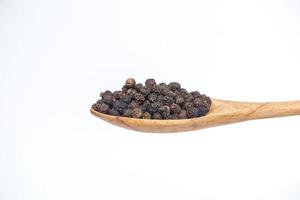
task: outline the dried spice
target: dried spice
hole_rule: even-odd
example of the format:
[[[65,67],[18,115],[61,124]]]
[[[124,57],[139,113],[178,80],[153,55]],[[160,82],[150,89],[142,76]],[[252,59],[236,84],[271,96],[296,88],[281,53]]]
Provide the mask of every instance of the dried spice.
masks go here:
[[[125,86],[128,88],[133,88],[135,85],[136,84],[135,79],[131,78],[128,78],[125,83]]]
[[[143,115],[142,109],[139,107],[138,108],[134,108],[132,111],[132,117],[135,118],[141,118]]]
[[[150,78],[152,79],[148,79],[145,81],[145,85],[148,86],[152,86],[156,85],[156,83],[155,79],[154,79]]]
[[[155,119],[162,119],[162,115],[160,113],[156,112],[154,113],[152,118]]]
[[[113,109],[109,109],[108,112],[109,115],[120,116],[120,114],[116,109],[112,108]]]
[[[170,107],[172,115],[173,114],[179,114],[181,111],[181,107],[177,104],[173,103]]]
[[[158,96],[157,95],[156,93],[150,93],[148,96],[148,100],[152,102],[155,102],[156,101]]]
[[[179,114],[179,119],[186,119],[187,117],[187,111],[185,110],[181,110],[181,112]]]
[[[143,117],[145,119],[151,119],[151,114],[148,112],[144,112]]]
[[[168,85],[171,90],[176,91],[174,90],[179,90],[181,87],[182,86],[178,83],[176,82],[172,82]]]
[[[189,107],[187,110],[187,114],[188,118],[194,118],[199,116],[199,108],[195,107]]]
[[[168,84],[162,83],[157,84],[153,78],[145,80],[145,85],[136,82],[133,78],[128,78],[122,88],[123,89],[113,92],[107,90],[100,94],[101,99],[96,102],[92,107],[96,111],[106,114],[117,116],[148,119],[182,119],[200,117],[206,115],[211,106],[211,99],[205,95],[201,94],[197,91],[189,92],[185,89],[177,82],[172,82]]]

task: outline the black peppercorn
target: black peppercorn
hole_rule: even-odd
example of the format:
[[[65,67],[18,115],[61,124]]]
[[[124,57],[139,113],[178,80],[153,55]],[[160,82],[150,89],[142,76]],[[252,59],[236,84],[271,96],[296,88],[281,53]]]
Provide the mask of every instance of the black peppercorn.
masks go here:
[[[162,88],[168,87],[167,86],[167,84],[163,82],[158,84],[160,85],[159,86]]]
[[[133,96],[137,93],[137,90],[132,88],[130,89],[128,89],[127,92],[128,95]]]
[[[152,103],[149,105],[148,110],[150,113],[154,113],[158,111],[158,109],[161,105],[161,103],[157,102],[153,102],[155,103]]]
[[[112,108],[113,109],[109,109],[108,112],[109,115],[120,116],[120,114],[116,109]]]
[[[173,114],[179,114],[181,111],[181,107],[177,104],[173,103],[170,107],[172,115]]]
[[[140,89],[144,87],[143,86],[141,83],[139,83],[135,85],[135,89],[140,92]]]
[[[189,93],[195,98],[197,98],[201,97],[201,95],[198,91],[194,91],[192,92]]]
[[[181,86],[179,83],[175,82],[170,82],[172,83],[168,83],[170,84],[168,85],[171,90],[176,91],[174,90],[178,90],[182,87]]]
[[[179,90],[182,95],[186,94],[187,93],[188,93],[186,89],[182,88]]]
[[[143,117],[145,119],[151,119],[151,114],[148,112],[144,112]]]
[[[127,104],[131,102],[132,98],[132,96],[126,94],[122,94],[124,95],[121,95],[120,100],[122,100],[124,103],[128,103]]]
[[[104,103],[100,104],[99,103],[97,107],[99,112],[103,113],[107,113],[110,107],[108,107],[110,106]]]
[[[175,100],[176,104],[180,104],[184,103],[184,97],[180,95],[177,95],[175,98]]]
[[[107,90],[105,92],[101,92],[100,95],[102,97],[105,95],[112,95],[113,93],[111,91]]]
[[[169,115],[167,119],[179,119],[179,115],[175,113],[176,114],[173,114]]]
[[[159,85],[154,85],[150,87],[151,91],[151,92],[160,93],[161,93],[161,89]]]
[[[167,91],[169,92],[165,93],[166,96],[174,98],[177,96],[175,92],[171,91]]]
[[[170,105],[175,102],[173,98],[168,96],[165,96],[163,99],[164,104],[169,105]]]
[[[126,86],[123,86],[122,88],[122,92],[125,93],[127,93],[128,89]]]
[[[101,98],[91,107],[96,111],[110,115],[148,119],[184,119],[204,116],[209,112],[212,102],[210,98],[205,95],[201,95],[197,90],[189,93],[186,89],[182,88],[180,84],[176,82],[171,82],[170,84],[160,83],[158,85],[154,79],[147,79],[144,86],[140,83],[137,84],[133,78],[128,78],[121,91],[112,92],[108,90],[100,94]]]
[[[156,101],[158,96],[157,95],[156,93],[150,93],[147,98],[148,98],[149,101],[154,102]]]
[[[133,109],[139,107],[139,103],[136,101],[131,101],[131,103],[127,106],[131,109]]]
[[[146,102],[145,100],[141,106],[142,111],[145,111],[143,112],[147,111],[151,103],[150,101],[146,100]]]
[[[147,96],[151,91],[152,90],[148,87],[146,86],[141,88],[140,89],[140,93],[144,95],[145,96]]]
[[[180,112],[178,117],[180,118],[178,119],[186,119],[187,118],[187,114],[186,110],[181,110],[181,112]]]
[[[184,98],[186,102],[191,102],[195,99],[194,98],[190,93],[187,93],[183,95]]]
[[[190,118],[198,117],[199,115],[199,108],[193,107],[189,107],[187,110],[187,116]]]
[[[211,99],[205,95],[201,95],[201,96],[203,99],[205,104],[207,104],[210,108],[212,101],[211,103]]]
[[[196,107],[201,107],[199,106],[203,105],[203,99],[201,98],[195,98],[193,102]]]
[[[167,118],[170,114],[170,107],[165,105],[166,106],[163,106],[159,107],[159,111],[164,118]]]
[[[113,103],[113,99],[114,99],[113,95],[110,93],[105,93],[102,95],[102,99],[104,103],[111,104]]]
[[[132,113],[132,110],[131,109],[127,109],[123,112],[123,116],[126,117],[131,117]]]
[[[133,88],[135,85],[136,84],[135,79],[131,78],[128,78],[125,83],[125,86],[128,88]]]
[[[153,120],[154,119],[162,119],[162,115],[160,113],[156,112],[152,115]]]
[[[132,117],[135,118],[141,118],[143,116],[143,112],[142,112],[141,108],[137,107],[139,108],[134,108],[132,111]]]
[[[123,94],[123,92],[121,91],[117,91],[113,92],[113,97],[116,99],[120,99]]]
[[[183,104],[183,108],[186,110],[191,107],[193,107],[193,102],[184,102]]]
[[[154,79],[150,78],[152,79],[148,79],[145,81],[145,85],[148,86],[152,86],[156,85],[156,83],[155,79]]]
[[[135,96],[134,96],[137,101],[144,101],[145,99],[144,95],[140,93],[136,93]]]
[[[127,108],[127,104],[120,100],[116,100],[118,101],[114,101],[113,104],[113,108],[117,110],[118,111],[122,112]]]

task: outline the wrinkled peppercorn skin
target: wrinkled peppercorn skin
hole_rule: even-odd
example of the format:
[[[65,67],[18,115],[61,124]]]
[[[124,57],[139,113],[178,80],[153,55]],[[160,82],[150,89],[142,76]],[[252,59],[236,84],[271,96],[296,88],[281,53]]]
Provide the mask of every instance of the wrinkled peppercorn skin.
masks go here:
[[[157,84],[155,80],[151,78],[146,80],[144,85],[136,82],[133,78],[128,78],[122,88],[123,89],[112,92],[108,90],[100,94],[101,99],[91,106],[95,110],[102,113],[111,115],[144,119],[166,119],[171,120],[193,118],[204,116],[209,112],[212,102],[209,97],[197,91],[188,92],[186,89],[182,88],[178,82],[172,82],[168,84],[162,83]]]

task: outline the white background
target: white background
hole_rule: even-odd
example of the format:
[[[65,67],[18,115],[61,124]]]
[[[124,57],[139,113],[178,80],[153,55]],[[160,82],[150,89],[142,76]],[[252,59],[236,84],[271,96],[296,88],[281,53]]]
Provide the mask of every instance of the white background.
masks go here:
[[[127,77],[134,77],[140,82],[152,76],[160,82],[178,81],[189,90],[198,90],[214,98],[251,101],[272,101],[300,99],[299,85],[300,47],[300,2],[296,0],[227,0],[198,1],[194,0],[154,0],[150,1],[132,0],[94,0],[80,1],[68,0],[34,1],[0,0],[0,200],[46,200],[85,199],[119,200],[212,199],[247,199],[300,200],[300,117],[292,117],[252,121],[191,132],[174,134],[145,134],[122,129],[101,121],[90,114],[89,109],[92,103],[96,101],[100,92],[106,89],[118,90]]]

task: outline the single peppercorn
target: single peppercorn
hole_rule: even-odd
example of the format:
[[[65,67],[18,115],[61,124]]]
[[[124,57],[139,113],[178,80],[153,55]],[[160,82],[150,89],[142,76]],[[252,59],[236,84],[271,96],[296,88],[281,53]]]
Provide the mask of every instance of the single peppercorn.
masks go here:
[[[191,102],[195,99],[194,98],[190,93],[187,93],[183,95],[184,98],[186,102]]]
[[[122,92],[125,93],[127,93],[128,89],[126,86],[123,86],[122,88]]]
[[[113,109],[109,109],[108,112],[109,115],[120,116],[120,114],[116,109],[112,108]]]
[[[181,110],[181,112],[180,112],[178,117],[180,118],[178,119],[186,119],[187,117],[187,111],[185,110]]]
[[[163,82],[158,84],[160,85],[159,86],[164,88],[167,87],[167,84]]]
[[[123,92],[121,91],[117,91],[113,92],[113,97],[116,99],[120,99],[123,94]]]
[[[137,92],[137,90],[132,88],[130,89],[128,89],[126,93],[131,96],[134,96]]]
[[[193,107],[193,103],[191,102],[184,102],[182,107],[186,110],[191,107]]]
[[[144,101],[145,99],[144,95],[143,95],[140,93],[136,93],[135,96],[134,96],[137,101]]]
[[[182,88],[179,90],[182,95],[187,94],[185,93],[189,93],[188,92],[186,89]]]
[[[113,99],[114,99],[113,95],[110,93],[105,93],[102,95],[102,99],[104,103],[111,104],[113,103]]]
[[[145,82],[145,85],[148,86],[152,86],[156,85],[156,83],[155,79],[149,78],[151,79],[147,79]]]
[[[201,96],[204,100],[205,105],[206,104],[210,107],[212,102],[210,98],[205,95],[201,95]]]
[[[125,83],[125,86],[128,88],[133,88],[134,87],[136,83],[135,79],[131,78],[128,78]]]
[[[178,90],[182,87],[181,86],[179,83],[175,82],[170,82],[172,83],[168,83],[170,84],[168,85],[171,90],[176,91],[174,90]]]
[[[198,117],[199,115],[199,108],[193,107],[189,107],[187,110],[187,116],[190,118]]]
[[[127,108],[127,104],[120,100],[116,100],[118,101],[114,101],[113,104],[113,108],[117,110],[122,112],[123,111]]]
[[[149,101],[154,102],[156,101],[158,96],[157,95],[156,93],[150,93],[147,98],[148,98]]]
[[[151,103],[148,107],[148,111],[151,113],[154,113],[158,111],[158,110],[161,105],[161,103],[159,102],[153,102],[155,103]]]
[[[189,93],[195,98],[197,98],[201,97],[201,95],[198,91],[194,91],[192,92]]]
[[[174,98],[177,96],[175,92],[171,91],[167,91],[169,92],[165,93],[166,96]]]
[[[140,92],[140,89],[144,87],[143,86],[141,83],[139,83],[135,85],[135,89]]]
[[[162,115],[160,113],[156,112],[155,112],[152,117],[154,119],[162,119]]]
[[[159,111],[164,118],[167,118],[170,114],[170,107],[165,105],[163,107],[162,105],[159,109]]]
[[[151,119],[151,114],[148,112],[144,112],[143,114],[143,118],[146,119]]]
[[[146,87],[141,87],[140,89],[140,93],[144,95],[145,96],[150,95],[148,94],[152,91],[151,90],[149,87],[145,86]]]
[[[97,104],[93,104],[95,105],[95,109],[99,112],[103,113],[107,113],[110,107],[108,107],[110,106],[104,103],[99,103],[101,104],[97,103]]]
[[[173,119],[174,120],[175,119],[179,119],[179,115],[176,113],[169,115],[167,119]]]
[[[173,114],[179,114],[181,111],[181,107],[177,104],[173,103],[170,107],[172,115]]]
[[[159,85],[154,85],[150,87],[151,91],[152,92],[157,93],[161,93],[161,89]]]
[[[132,111],[132,117],[135,118],[141,118],[143,115],[142,109],[139,107],[138,108],[134,108]]]
[[[126,117],[131,117],[132,113],[132,109],[127,109],[123,112],[123,116]]]
[[[121,95],[120,100],[122,100],[124,103],[128,103],[127,104],[131,102],[132,98],[132,96],[126,94],[122,94],[124,95]]]
[[[101,92],[100,95],[100,97],[103,97],[105,95],[112,95],[113,93],[111,91],[107,90],[105,92]]]
[[[174,98],[167,96],[166,95],[163,99],[164,104],[169,105],[170,105],[175,102],[174,99]]]
[[[196,107],[201,107],[199,106],[203,105],[203,103],[204,103],[202,98],[195,98],[193,102]]]
[[[158,95],[156,101],[159,102],[163,102],[164,96],[162,95]]]
[[[180,95],[177,95],[175,98],[175,102],[176,104],[180,104],[184,103],[184,97]]]
[[[131,103],[127,106],[131,109],[133,109],[139,107],[139,103],[136,101],[131,101]]]

